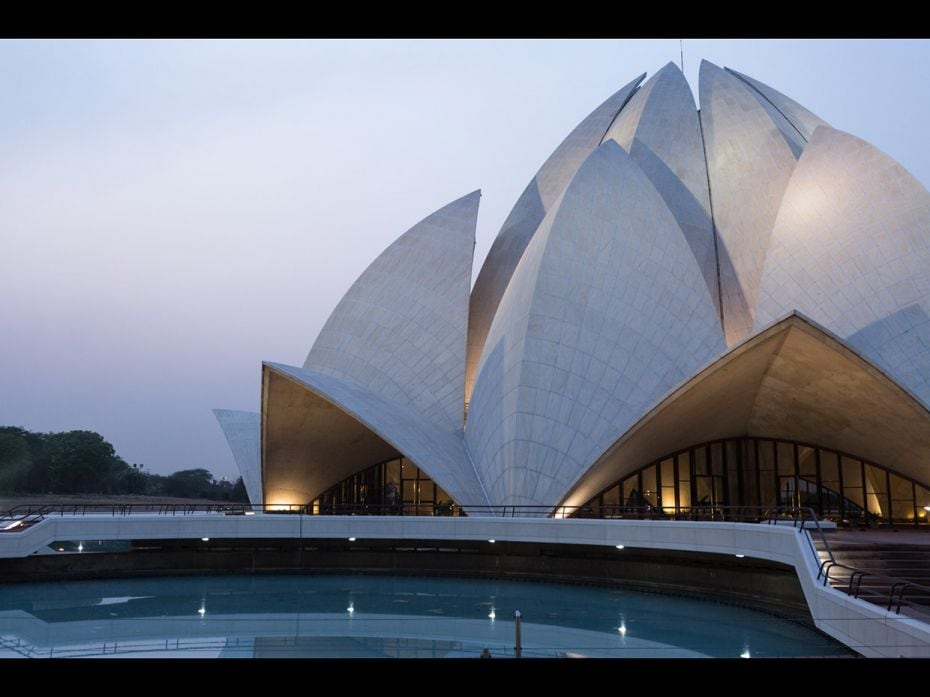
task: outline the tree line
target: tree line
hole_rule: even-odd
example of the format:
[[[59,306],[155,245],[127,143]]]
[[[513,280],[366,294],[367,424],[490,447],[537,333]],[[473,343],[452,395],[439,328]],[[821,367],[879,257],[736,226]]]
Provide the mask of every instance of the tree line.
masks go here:
[[[207,469],[200,468],[177,471],[169,475],[160,475],[143,471],[143,465],[130,464],[117,455],[112,445],[96,432],[82,430],[52,433],[35,433],[19,427],[0,426],[0,495],[35,494],[128,494],[212,499],[225,501],[248,502],[247,495],[241,477],[234,482],[216,480]]]

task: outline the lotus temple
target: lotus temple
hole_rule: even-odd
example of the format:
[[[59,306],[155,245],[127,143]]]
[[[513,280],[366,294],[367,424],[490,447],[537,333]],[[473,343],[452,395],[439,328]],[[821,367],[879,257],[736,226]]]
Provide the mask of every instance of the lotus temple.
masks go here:
[[[430,515],[456,508],[467,515],[491,515],[513,505],[540,515],[566,515],[645,505],[673,515],[700,506],[805,506],[829,517],[925,525],[930,490],[930,195],[902,166],[857,137],[837,130],[785,95],[751,78],[704,61],[700,67],[700,112],[681,70],[670,63],[650,78],[640,75],[611,96],[572,131],[535,174],[507,217],[472,287],[471,274],[480,191],[464,195],[416,223],[373,261],[333,310],[302,366],[263,363],[260,413],[216,410],[253,503],[277,506],[308,505],[318,511]]]
[[[472,275],[480,191],[469,192],[418,221],[375,257],[332,311],[301,366],[263,362],[256,411],[214,410],[248,491],[249,505],[65,508],[0,511],[0,655],[91,655],[181,652],[183,641],[206,656],[312,656],[817,656],[930,657],[930,193],[894,160],[854,135],[839,131],[781,92],[737,71],[703,61],[696,98],[675,63],[633,79],[591,112],[544,161],[507,216],[475,280]],[[49,582],[39,602],[4,582]],[[170,616],[183,635],[147,620]]]

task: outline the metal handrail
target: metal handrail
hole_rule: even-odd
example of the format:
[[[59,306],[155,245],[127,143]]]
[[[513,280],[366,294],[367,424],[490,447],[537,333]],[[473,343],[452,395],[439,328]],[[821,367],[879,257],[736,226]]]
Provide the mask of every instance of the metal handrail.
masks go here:
[[[886,607],[887,611],[891,611],[894,605],[896,614],[900,614],[901,605],[904,601],[913,608],[914,604],[905,600],[904,593],[907,588],[912,588],[930,594],[930,588],[907,580],[884,574],[878,574],[837,562],[834,554],[814,512],[810,507],[802,510],[809,513],[815,525],[828,558],[821,561],[815,550],[816,559],[820,562],[817,579],[824,578],[823,585],[827,585],[830,573],[834,568],[843,568],[851,571],[846,592],[854,597],[859,598],[863,579],[867,576],[876,579],[892,582]],[[808,533],[808,541],[812,537]],[[895,595],[898,599],[895,604]]]
[[[747,521],[776,523],[780,520],[792,520],[796,526],[800,509],[790,507],[699,505],[681,508],[673,512],[649,505],[638,506],[610,505],[593,509],[588,506],[559,506],[555,508],[543,505],[465,505],[432,503],[364,504],[263,504],[251,504],[226,502],[206,503],[100,503],[49,504],[20,504],[0,513],[0,520],[24,519],[31,516],[41,517],[108,513],[113,516],[140,514],[173,515],[189,515],[199,513],[220,513],[230,515],[253,513],[288,513],[306,515],[485,515],[508,518],[523,517],[591,518],[604,519],[634,517],[638,519]]]

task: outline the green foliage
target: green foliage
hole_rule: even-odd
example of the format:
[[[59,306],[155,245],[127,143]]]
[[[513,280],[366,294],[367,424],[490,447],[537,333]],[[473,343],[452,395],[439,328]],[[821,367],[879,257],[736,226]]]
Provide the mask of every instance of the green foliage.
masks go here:
[[[15,427],[0,427],[0,495],[23,494],[142,494],[248,502],[241,477],[235,483],[216,481],[208,470],[201,468],[179,471],[167,476],[145,473],[141,465],[130,465],[117,455],[112,445],[99,434],[89,431],[76,431],[42,434]]]

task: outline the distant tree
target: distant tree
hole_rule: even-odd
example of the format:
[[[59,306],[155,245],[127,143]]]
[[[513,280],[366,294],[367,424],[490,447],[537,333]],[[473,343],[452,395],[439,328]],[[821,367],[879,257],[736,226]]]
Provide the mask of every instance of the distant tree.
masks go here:
[[[118,493],[118,483],[122,476],[132,470],[130,466],[116,455],[113,446],[97,433],[88,431],[73,431],[48,435],[47,441],[47,478],[48,490],[59,493]]]
[[[166,477],[165,484],[165,494],[172,496],[195,498],[209,498],[213,492],[213,476],[208,470],[201,468],[186,470],[181,470]]]
[[[182,470],[167,476],[145,472],[143,464],[130,465],[117,455],[113,446],[97,433],[83,430],[57,433],[34,433],[20,427],[0,426],[0,495],[31,493],[74,494],[144,494],[248,502],[241,478],[234,483],[224,480],[216,481],[208,470],[201,468]]]
[[[30,432],[18,427],[0,427],[0,492],[18,493],[26,488],[33,461],[33,450],[30,446]]]

